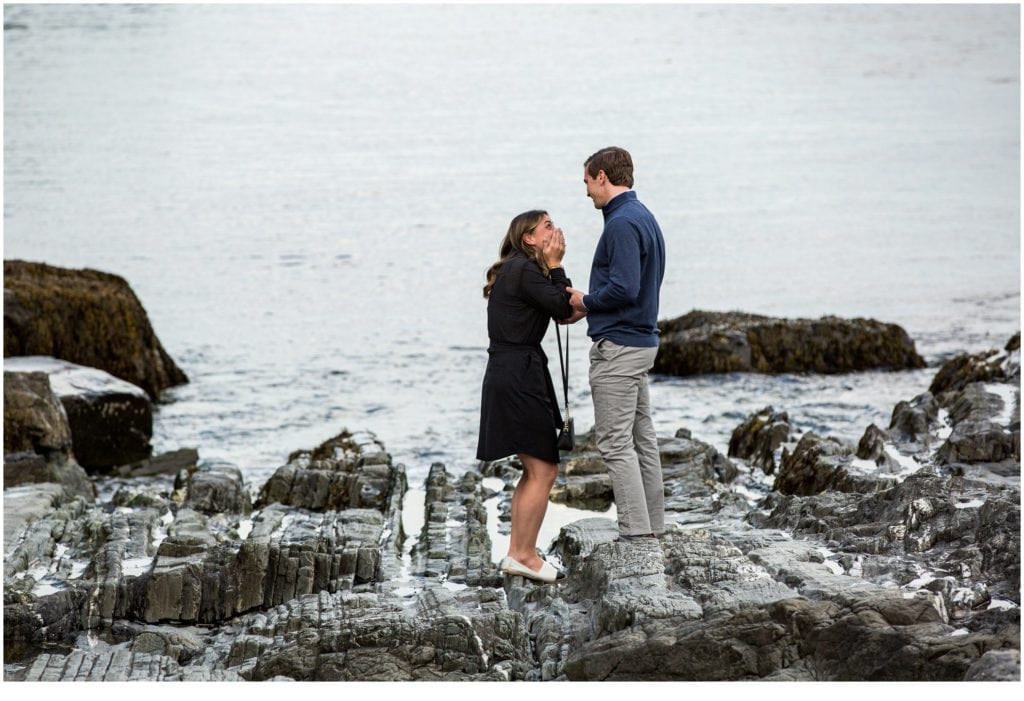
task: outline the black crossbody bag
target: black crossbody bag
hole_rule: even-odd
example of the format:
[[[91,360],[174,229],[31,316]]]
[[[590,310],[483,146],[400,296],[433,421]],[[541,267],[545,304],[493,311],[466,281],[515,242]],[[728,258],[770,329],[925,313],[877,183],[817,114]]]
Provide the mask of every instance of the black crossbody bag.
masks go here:
[[[568,388],[569,330],[566,326],[566,336],[564,360],[559,325],[556,320],[556,337],[558,341],[559,358],[563,384],[564,410],[563,424],[558,434],[557,441],[557,448],[562,451],[572,451],[575,443],[574,430],[574,423],[569,413],[568,396]]]

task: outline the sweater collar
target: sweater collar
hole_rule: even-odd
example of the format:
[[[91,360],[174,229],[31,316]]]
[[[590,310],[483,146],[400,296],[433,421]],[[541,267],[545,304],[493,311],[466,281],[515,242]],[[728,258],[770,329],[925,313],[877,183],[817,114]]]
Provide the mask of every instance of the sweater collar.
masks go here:
[[[634,201],[638,198],[634,190],[627,190],[610,200],[602,209],[603,215],[605,220],[615,211],[620,208],[629,201]]]

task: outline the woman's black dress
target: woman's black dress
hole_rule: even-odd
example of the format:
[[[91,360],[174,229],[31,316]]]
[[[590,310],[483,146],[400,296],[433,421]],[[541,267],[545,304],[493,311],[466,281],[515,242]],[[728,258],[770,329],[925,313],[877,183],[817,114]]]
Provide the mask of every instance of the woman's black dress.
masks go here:
[[[558,400],[547,365],[547,358],[540,345],[551,319],[563,319],[572,315],[566,288],[572,285],[562,268],[555,268],[546,278],[537,263],[522,254],[517,254],[504,263],[497,274],[488,302],[489,358],[483,382],[477,459],[489,461],[521,453],[555,463],[560,460],[555,438],[562,423]]]

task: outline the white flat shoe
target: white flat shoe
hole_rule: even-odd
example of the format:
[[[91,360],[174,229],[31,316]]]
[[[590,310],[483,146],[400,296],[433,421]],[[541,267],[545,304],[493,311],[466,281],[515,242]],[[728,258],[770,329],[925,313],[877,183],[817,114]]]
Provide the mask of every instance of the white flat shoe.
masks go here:
[[[514,576],[521,576],[533,580],[548,583],[552,583],[561,578],[559,570],[549,563],[545,561],[539,571],[535,571],[531,569],[514,559],[506,556],[502,561],[500,568],[503,573]]]

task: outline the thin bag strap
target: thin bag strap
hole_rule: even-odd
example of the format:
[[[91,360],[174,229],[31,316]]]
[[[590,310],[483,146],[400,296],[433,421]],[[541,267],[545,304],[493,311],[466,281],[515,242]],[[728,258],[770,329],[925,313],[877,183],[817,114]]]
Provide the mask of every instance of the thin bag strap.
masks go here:
[[[568,372],[569,350],[569,328],[566,329],[566,337],[564,357],[564,363],[561,339],[559,328],[560,324],[556,321],[555,323],[556,331],[556,337],[558,341],[559,357],[561,372],[563,383],[563,392],[565,408],[565,420],[568,421],[569,417],[568,392]]]

